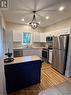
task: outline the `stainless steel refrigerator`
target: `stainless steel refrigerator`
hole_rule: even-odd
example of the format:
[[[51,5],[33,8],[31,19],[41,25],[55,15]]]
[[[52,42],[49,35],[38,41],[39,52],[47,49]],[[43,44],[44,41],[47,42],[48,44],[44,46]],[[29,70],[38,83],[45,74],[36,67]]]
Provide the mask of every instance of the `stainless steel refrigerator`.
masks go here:
[[[69,39],[69,35],[61,35],[57,37],[53,37],[53,49],[52,62],[52,67],[58,71],[62,74],[65,74],[66,65],[67,59],[68,47]]]

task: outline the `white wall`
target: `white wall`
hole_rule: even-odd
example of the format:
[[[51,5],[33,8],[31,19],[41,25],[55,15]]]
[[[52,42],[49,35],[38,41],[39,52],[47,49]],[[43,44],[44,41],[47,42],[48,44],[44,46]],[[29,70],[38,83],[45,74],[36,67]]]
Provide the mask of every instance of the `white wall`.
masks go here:
[[[3,26],[5,28],[4,20],[2,14],[0,12],[0,95],[6,95],[6,90],[5,81],[4,68],[4,64],[3,60],[4,56],[4,45],[3,40],[4,42],[3,38],[4,40],[3,35]]]
[[[7,25],[7,29],[11,31],[22,32],[35,32],[33,31],[39,32],[43,32],[45,30],[43,28],[39,28],[33,29],[29,26],[27,25],[18,24],[14,23],[16,24],[8,22],[5,24]]]
[[[66,19],[57,23],[51,25],[45,28],[45,32],[52,32],[58,30],[60,30],[66,28],[71,27],[71,18],[67,18],[69,19]]]

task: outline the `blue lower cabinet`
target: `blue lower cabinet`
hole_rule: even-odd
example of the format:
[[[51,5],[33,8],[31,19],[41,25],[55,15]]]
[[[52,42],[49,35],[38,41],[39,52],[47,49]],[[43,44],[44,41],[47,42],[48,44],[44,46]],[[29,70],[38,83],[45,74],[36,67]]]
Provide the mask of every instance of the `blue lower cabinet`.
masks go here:
[[[27,87],[35,84],[40,83],[41,74],[41,70],[42,62],[39,60],[35,61],[27,62],[15,64],[5,65],[5,70],[6,84],[6,89],[8,94],[13,92]]]

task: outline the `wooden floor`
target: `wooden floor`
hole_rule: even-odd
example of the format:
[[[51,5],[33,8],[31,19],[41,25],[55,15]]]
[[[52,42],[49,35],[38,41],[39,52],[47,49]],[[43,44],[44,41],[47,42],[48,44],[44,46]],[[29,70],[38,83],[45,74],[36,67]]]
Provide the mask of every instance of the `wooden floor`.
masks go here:
[[[29,87],[25,89],[23,89],[14,93],[10,94],[11,95],[39,95],[37,94],[41,91],[49,88],[61,83],[67,80],[68,78],[65,77],[51,67],[52,66],[46,63],[43,63],[41,73],[41,83],[39,84],[37,84],[33,86]]]

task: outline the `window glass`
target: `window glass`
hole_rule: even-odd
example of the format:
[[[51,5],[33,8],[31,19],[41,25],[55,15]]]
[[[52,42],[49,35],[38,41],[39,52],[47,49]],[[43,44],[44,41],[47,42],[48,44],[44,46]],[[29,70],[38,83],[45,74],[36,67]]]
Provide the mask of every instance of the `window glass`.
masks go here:
[[[31,43],[31,33],[27,33],[23,32],[23,44],[27,45]]]

